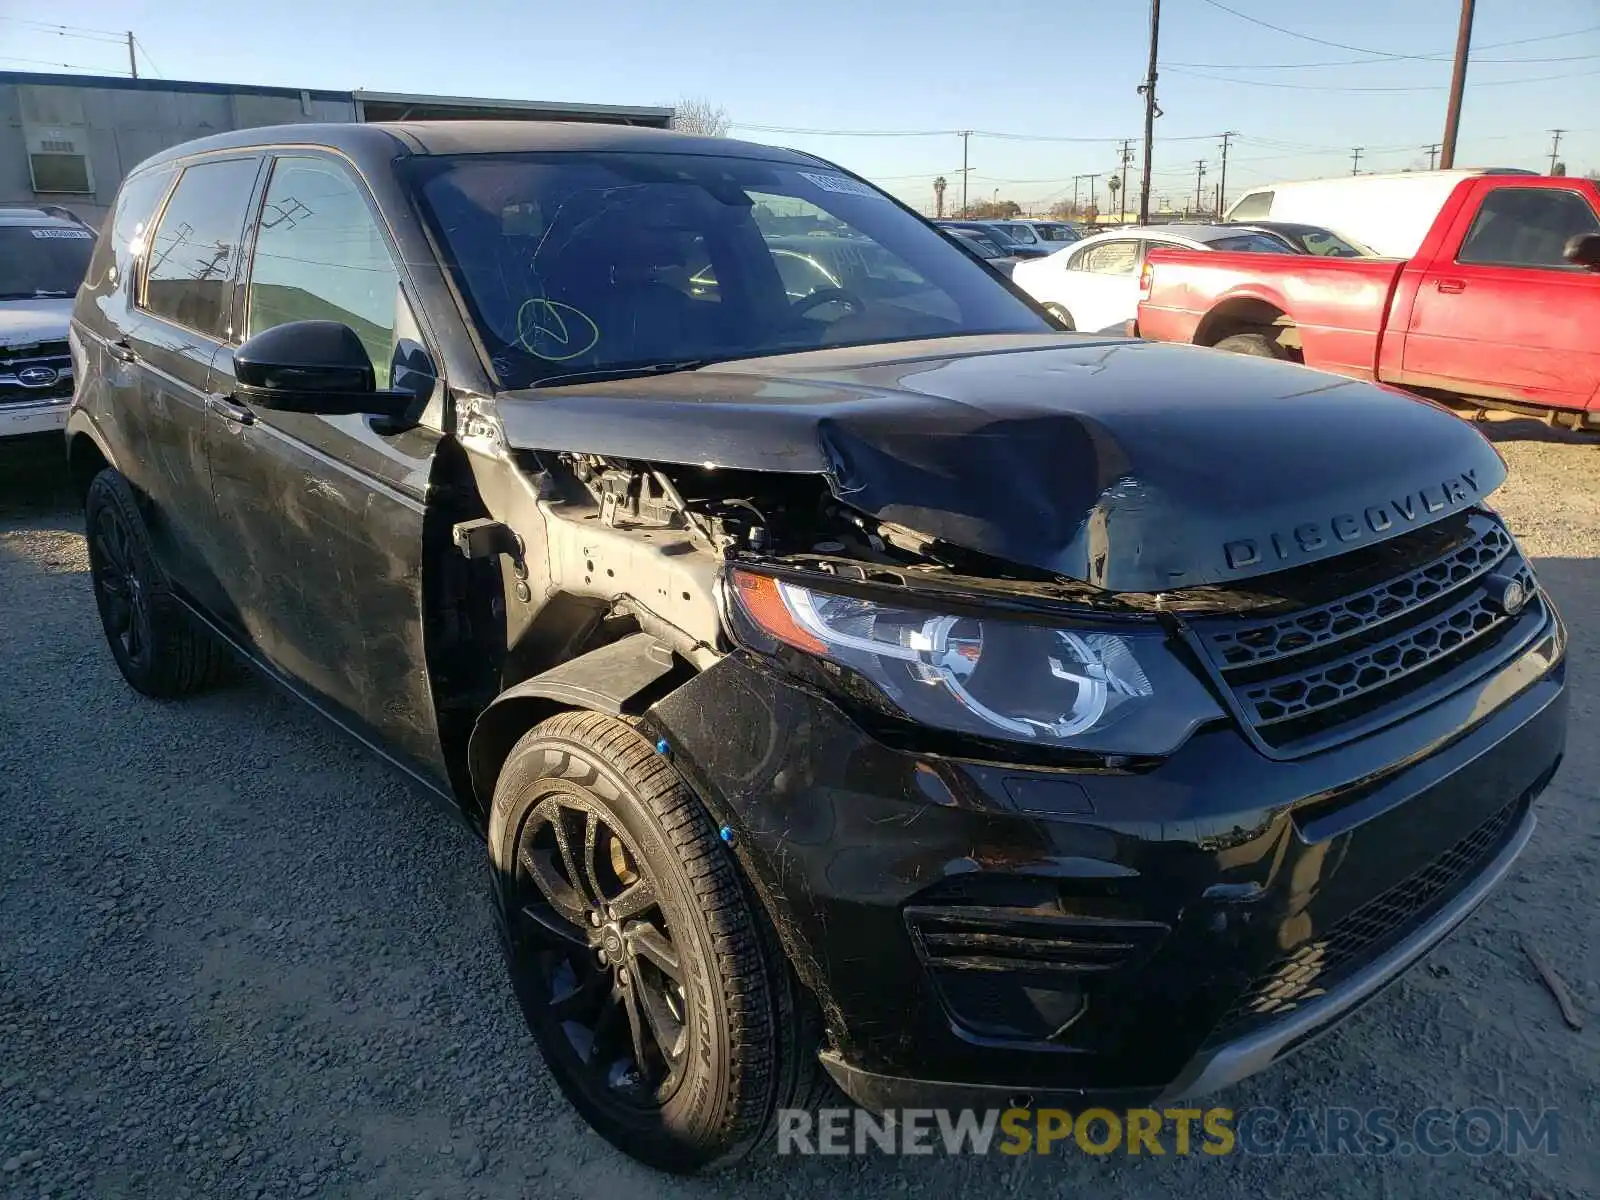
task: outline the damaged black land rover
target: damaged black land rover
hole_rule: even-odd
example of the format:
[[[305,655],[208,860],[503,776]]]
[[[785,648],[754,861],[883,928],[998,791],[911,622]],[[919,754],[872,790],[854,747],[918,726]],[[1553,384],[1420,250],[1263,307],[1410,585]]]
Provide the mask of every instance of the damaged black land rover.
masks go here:
[[[486,837],[510,978],[552,1075],[598,1132],[648,1163],[684,1171],[742,1152],[827,1076],[865,1106],[1122,1103],[1207,1093],[1314,1038],[1422,955],[1482,900],[1526,843],[1564,741],[1564,629],[1514,539],[1487,504],[1504,464],[1473,428],[1430,403],[1286,364],[1057,330],[1030,301],[897,202],[834,166],[797,152],[602,125],[458,123],[263,129],[188,143],[142,164],[125,183],[72,319],[77,392],[68,425],[70,463],[85,495],[95,597],[116,664],[139,692],[169,698],[206,685],[230,647],[444,796]]]

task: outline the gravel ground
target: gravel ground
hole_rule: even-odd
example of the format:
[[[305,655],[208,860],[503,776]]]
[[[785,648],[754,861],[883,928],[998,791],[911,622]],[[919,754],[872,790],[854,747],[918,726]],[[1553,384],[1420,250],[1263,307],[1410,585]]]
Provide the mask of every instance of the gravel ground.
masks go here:
[[[1600,1189],[1600,907],[1595,904],[1597,755],[1591,738],[1600,639],[1587,623],[1600,608],[1600,445],[1517,420],[1493,427],[1514,473],[1499,499],[1574,627],[1572,747],[1543,804],[1537,837],[1511,879],[1452,941],[1329,1038],[1220,1099],[1231,1105],[1385,1105],[1410,1115],[1431,1105],[1557,1108],[1562,1115],[1558,1153],[1483,1157],[1230,1156],[792,1159],[768,1153],[727,1174],[692,1180],[659,1177],[615,1153],[571,1114],[541,1067],[502,977],[486,902],[483,854],[473,838],[394,772],[265,686],[248,679],[186,704],[159,704],[136,696],[118,678],[95,621],[78,516],[48,445],[0,451],[0,1050],[0,1196],[283,1197],[755,1196],[1174,1195],[1584,1196]],[[1583,1032],[1569,1031],[1518,946],[1525,937],[1544,949],[1589,1019]]]

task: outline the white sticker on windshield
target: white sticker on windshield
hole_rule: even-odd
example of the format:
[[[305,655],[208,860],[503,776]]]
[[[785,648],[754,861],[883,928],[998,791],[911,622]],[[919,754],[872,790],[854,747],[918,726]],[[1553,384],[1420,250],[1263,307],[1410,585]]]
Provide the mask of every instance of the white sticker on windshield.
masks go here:
[[[866,185],[839,175],[800,172],[801,176],[826,191],[842,194],[864,196],[874,198],[882,198],[880,193]]]
[[[88,230],[44,228],[33,228],[29,230],[35,239],[91,239],[92,235]]]

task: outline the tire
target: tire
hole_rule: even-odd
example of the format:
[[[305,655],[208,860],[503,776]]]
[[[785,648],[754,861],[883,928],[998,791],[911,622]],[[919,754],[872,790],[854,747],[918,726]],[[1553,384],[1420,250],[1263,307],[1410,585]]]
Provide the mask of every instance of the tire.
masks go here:
[[[136,690],[155,699],[173,699],[205,689],[222,676],[226,663],[223,651],[208,631],[198,625],[172,593],[169,581],[156,561],[145,525],[128,482],[115,469],[105,468],[92,479],[85,502],[87,539],[93,591],[109,648],[123,677]]]
[[[1231,335],[1214,344],[1214,349],[1256,357],[1270,358],[1287,361],[1290,355],[1278,345],[1275,339],[1264,334],[1250,333]]]
[[[1045,310],[1065,325],[1067,331],[1076,331],[1076,325],[1071,313],[1064,307],[1054,302],[1047,302],[1042,306]]]
[[[813,1105],[823,1076],[817,1060],[818,1020],[716,826],[674,767],[629,725],[601,713],[569,712],[550,718],[526,733],[513,749],[494,788],[488,836],[502,949],[524,1017],[558,1086],[590,1125],[617,1148],[658,1170],[687,1173],[741,1159],[771,1133],[778,1108]]]

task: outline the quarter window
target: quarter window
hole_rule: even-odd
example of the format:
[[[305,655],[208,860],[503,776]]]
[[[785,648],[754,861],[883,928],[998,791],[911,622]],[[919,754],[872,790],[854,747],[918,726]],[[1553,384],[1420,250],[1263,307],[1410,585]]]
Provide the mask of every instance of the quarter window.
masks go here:
[[[1248,194],[1240,200],[1228,214],[1228,220],[1235,221],[1260,220],[1270,216],[1274,198],[1274,191],[1261,191]]]
[[[153,313],[208,335],[225,336],[230,312],[230,286],[242,231],[259,164],[256,158],[202,162],[185,169],[159,223],[148,251],[148,266],[143,289],[143,306]]]
[[[1562,254],[1567,242],[1573,235],[1600,233],[1600,221],[1587,201],[1576,192],[1563,189],[1497,188],[1488,194],[1464,242],[1457,261],[1465,263],[1572,269]]]
[[[387,244],[357,182],[336,164],[321,159],[284,157],[276,161],[264,200],[249,284],[246,338],[284,323],[301,320],[330,320],[346,325],[356,333],[372,360],[378,389],[389,388],[393,365],[399,276]]]

